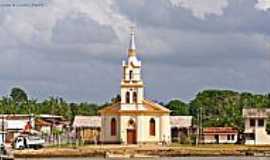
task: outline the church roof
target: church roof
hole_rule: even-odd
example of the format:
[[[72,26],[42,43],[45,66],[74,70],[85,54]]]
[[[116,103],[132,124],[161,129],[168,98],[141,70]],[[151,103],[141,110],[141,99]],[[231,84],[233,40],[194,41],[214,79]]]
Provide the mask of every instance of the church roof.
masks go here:
[[[98,111],[99,113],[108,112],[118,112],[120,109],[120,102],[115,102],[110,105],[103,108]]]
[[[161,111],[170,113],[171,111],[167,108],[163,106],[148,99],[144,99],[143,102],[144,105],[147,109],[157,111]]]
[[[120,110],[120,102],[116,102],[112,104],[109,106],[105,107],[97,112],[102,113],[119,113],[134,112],[151,113],[170,113],[171,111],[165,107],[160,105],[159,104],[147,99],[144,99],[143,102],[143,104],[146,109],[147,110]]]

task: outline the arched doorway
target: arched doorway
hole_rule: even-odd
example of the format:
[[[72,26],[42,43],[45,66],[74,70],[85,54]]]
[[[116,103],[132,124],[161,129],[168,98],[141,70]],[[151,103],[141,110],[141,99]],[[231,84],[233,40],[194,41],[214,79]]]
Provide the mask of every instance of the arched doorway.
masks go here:
[[[131,118],[128,122],[127,135],[127,144],[136,144],[137,142],[136,129],[136,125],[134,120],[132,119]]]

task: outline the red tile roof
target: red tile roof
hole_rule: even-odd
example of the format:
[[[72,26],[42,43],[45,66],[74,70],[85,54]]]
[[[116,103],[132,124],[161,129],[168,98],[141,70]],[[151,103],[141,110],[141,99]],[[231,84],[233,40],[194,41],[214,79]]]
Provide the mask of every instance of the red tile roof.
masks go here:
[[[237,129],[236,129],[232,127],[210,127],[206,128],[203,128],[203,133],[206,134],[210,134],[214,133],[217,134],[221,133],[219,134],[226,133],[238,133]]]

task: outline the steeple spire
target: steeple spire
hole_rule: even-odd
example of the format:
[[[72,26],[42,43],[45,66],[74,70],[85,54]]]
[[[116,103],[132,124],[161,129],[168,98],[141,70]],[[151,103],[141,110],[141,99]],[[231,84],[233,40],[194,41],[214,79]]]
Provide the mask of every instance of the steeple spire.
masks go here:
[[[134,28],[136,27],[130,27],[131,32],[130,36],[131,34],[130,40],[128,52],[128,56],[130,57],[131,56],[136,56],[136,52],[135,37],[135,33]]]

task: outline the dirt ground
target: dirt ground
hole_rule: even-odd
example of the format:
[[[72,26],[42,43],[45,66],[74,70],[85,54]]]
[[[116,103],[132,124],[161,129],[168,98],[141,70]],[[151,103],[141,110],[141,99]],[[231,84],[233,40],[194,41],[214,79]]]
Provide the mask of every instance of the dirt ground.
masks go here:
[[[89,145],[77,147],[70,146],[60,147],[47,147],[42,149],[36,150],[31,149],[23,150],[14,150],[13,152],[15,157],[25,157],[23,158],[32,157],[91,157],[104,157],[108,154],[132,155],[139,154],[143,155],[166,156],[244,156],[248,155],[248,156],[257,154],[266,155],[270,155],[270,146],[257,146],[235,145],[201,145],[197,146],[185,145],[173,144],[169,146],[151,145]]]

